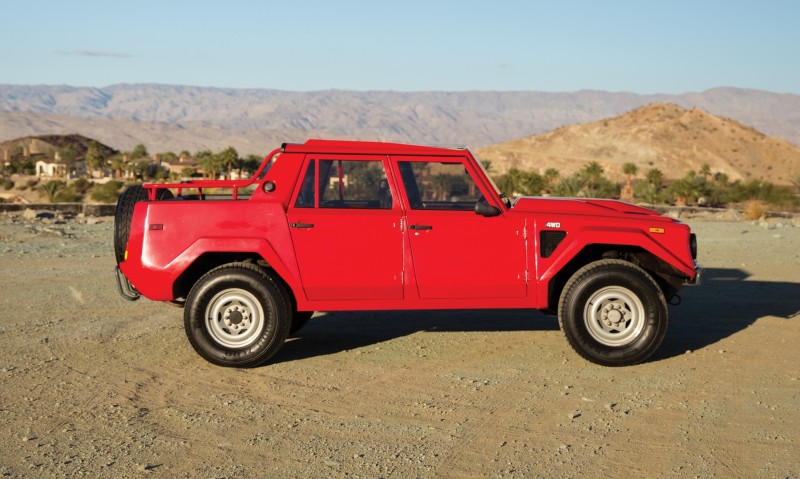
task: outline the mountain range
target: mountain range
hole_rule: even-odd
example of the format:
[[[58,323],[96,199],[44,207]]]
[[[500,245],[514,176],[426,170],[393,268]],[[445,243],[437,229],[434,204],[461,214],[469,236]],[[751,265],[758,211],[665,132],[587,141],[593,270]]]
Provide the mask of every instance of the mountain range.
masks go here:
[[[667,102],[689,109],[694,107],[729,119],[800,146],[800,96],[737,88],[717,88],[697,93],[644,95],[621,92],[584,91],[561,93],[537,92],[414,92],[329,90],[310,92],[294,92],[264,89],[228,89],[150,84],[121,84],[102,88],[59,86],[0,85],[0,141],[31,135],[79,133],[125,151],[142,142],[151,151],[213,149],[234,146],[242,154],[264,154],[284,142],[302,141],[311,137],[346,138],[428,144],[479,146],[492,145],[551,131],[564,125],[591,122],[619,115],[650,103]]]

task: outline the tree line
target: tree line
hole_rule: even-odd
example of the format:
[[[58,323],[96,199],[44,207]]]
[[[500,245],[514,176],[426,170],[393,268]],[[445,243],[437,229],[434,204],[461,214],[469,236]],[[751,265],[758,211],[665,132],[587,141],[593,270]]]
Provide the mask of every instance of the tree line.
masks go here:
[[[643,178],[638,178],[639,168],[633,163],[625,163],[622,168],[626,179],[625,184],[612,181],[605,177],[605,170],[597,161],[591,161],[571,175],[563,176],[555,168],[549,168],[542,173],[511,168],[506,173],[492,176],[499,188],[510,196],[546,196],[600,198],[620,198],[624,186],[628,186],[632,194],[632,201],[650,204],[675,204],[680,205],[695,204],[705,206],[721,206],[755,200],[787,209],[800,209],[800,171],[792,181],[794,187],[779,186],[763,180],[730,181],[729,176],[722,172],[713,172],[708,164],[702,164],[698,171],[689,171],[683,178],[669,179],[657,168],[649,169]],[[491,162],[483,162],[487,170],[491,175]]]

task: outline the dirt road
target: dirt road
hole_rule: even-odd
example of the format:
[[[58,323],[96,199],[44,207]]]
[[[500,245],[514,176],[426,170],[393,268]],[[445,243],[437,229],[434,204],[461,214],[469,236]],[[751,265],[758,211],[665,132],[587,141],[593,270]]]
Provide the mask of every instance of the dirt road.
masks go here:
[[[284,347],[271,365],[251,370],[222,369],[206,363],[194,353],[183,334],[181,309],[145,300],[128,304],[117,295],[112,275],[111,219],[56,221],[15,215],[0,215],[0,399],[0,473],[5,477],[196,477],[201,478],[312,477],[419,478],[526,477],[646,477],[799,478],[800,469],[800,222],[764,223],[687,220],[700,237],[700,258],[707,270],[702,287],[685,290],[682,305],[670,307],[671,323],[664,345],[652,360],[640,366],[615,369],[588,364],[571,351],[553,319],[531,311],[489,312],[342,313],[319,315]]]

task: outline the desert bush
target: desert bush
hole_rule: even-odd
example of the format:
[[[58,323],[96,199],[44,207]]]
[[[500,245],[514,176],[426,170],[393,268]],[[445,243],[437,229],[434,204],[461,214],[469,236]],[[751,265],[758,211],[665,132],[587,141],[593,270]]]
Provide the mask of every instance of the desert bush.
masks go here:
[[[750,220],[757,220],[764,217],[766,213],[766,206],[762,201],[758,200],[750,200],[746,202],[744,212],[746,218]]]
[[[10,190],[14,188],[15,184],[13,180],[7,178],[3,180],[3,186],[5,190]]]
[[[742,202],[752,200],[759,200],[765,203],[783,207],[792,205],[796,205],[798,201],[796,195],[787,187],[776,186],[771,183],[757,180],[753,180],[746,182],[736,182],[732,185],[729,193],[731,202]]]
[[[26,185],[28,188],[32,188],[36,186],[39,182],[39,179],[37,178],[35,179],[30,179],[26,181]]]

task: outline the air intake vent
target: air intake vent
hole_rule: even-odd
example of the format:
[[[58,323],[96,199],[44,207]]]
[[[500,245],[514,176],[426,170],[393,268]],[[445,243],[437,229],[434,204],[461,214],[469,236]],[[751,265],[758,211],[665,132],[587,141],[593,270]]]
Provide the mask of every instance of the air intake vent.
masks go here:
[[[541,256],[544,258],[548,258],[553,253],[560,243],[566,236],[566,231],[558,231],[548,230],[540,232],[540,244]]]

